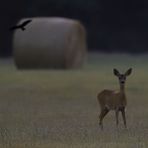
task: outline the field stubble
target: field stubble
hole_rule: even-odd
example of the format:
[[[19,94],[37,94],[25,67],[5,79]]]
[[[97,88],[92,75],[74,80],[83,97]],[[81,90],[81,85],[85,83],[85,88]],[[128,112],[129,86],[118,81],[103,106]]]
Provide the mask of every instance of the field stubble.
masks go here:
[[[147,78],[148,70],[146,63],[148,63],[148,59],[146,55],[137,56],[123,55],[110,55],[98,54],[89,54],[88,61],[83,70],[76,70],[64,71],[60,70],[56,71],[52,70],[41,70],[19,71],[14,67],[12,59],[1,59],[0,62],[0,147],[22,148],[25,147],[36,148],[40,147],[63,148],[124,148],[146,148],[148,145],[147,139],[148,135],[148,101],[147,96],[148,82]],[[96,97],[98,92],[105,88],[112,89],[118,89],[118,80],[113,75],[111,70],[115,67],[124,72],[129,67],[133,67],[133,74],[128,79],[126,85],[128,104],[126,113],[127,115],[127,120],[128,128],[124,129],[123,123],[120,116],[120,124],[118,130],[115,125],[115,116],[113,111],[109,113],[104,120],[104,131],[100,130],[98,123],[99,106]]]

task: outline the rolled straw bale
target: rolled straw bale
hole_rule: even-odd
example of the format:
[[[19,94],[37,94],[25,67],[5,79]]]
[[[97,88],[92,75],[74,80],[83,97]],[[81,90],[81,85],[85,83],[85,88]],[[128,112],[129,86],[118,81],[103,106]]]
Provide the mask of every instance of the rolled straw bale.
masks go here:
[[[16,30],[14,33],[13,42],[13,46],[14,60],[17,67],[17,68],[21,69],[30,68],[40,68],[65,69],[78,68],[82,66],[87,52],[86,39],[86,33],[85,29],[82,24],[78,21],[70,19],[62,18],[51,17],[51,18],[28,18],[32,20],[32,22],[26,26],[26,30],[24,31],[20,30]],[[28,19],[27,17],[26,19],[24,19],[20,20],[19,24],[25,20]]]

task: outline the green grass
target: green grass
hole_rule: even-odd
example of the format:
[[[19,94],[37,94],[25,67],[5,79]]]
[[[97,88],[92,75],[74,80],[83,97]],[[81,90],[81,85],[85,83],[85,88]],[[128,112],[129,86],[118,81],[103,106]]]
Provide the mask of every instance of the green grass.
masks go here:
[[[112,54],[108,55],[102,54],[92,53],[88,55],[88,61],[82,70],[71,70],[67,71],[57,70],[42,70],[18,71],[15,67],[12,59],[0,59],[0,147],[13,148],[91,148],[144,148],[148,147],[147,137],[148,135],[148,84],[148,65],[147,67],[148,59],[148,55],[134,56],[118,54]],[[98,123],[99,106],[96,97],[98,92],[99,92],[105,88],[112,89],[118,89],[118,83],[117,78],[113,75],[112,70],[114,67],[119,69],[120,71],[124,71],[131,67],[133,68],[133,74],[127,78],[126,88],[128,104],[126,113],[128,128],[124,129],[123,123],[121,118],[119,127],[117,130],[115,123],[115,116],[113,111],[109,113],[104,120],[104,131],[100,130]]]

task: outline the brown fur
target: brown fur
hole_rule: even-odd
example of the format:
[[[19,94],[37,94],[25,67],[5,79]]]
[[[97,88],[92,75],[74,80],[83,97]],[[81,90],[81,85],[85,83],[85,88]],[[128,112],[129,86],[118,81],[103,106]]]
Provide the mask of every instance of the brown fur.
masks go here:
[[[120,106],[124,106],[125,107],[127,103],[125,93],[123,93],[119,91],[108,90],[104,90],[98,94],[98,98],[97,96],[101,109],[104,109],[106,107],[110,110],[114,110],[118,107]]]
[[[106,89],[100,92],[97,97],[100,107],[101,111],[99,117],[100,121],[99,123],[102,129],[103,127],[103,119],[110,110],[115,110],[116,116],[116,123],[118,127],[118,117],[119,111],[121,111],[125,127],[126,127],[126,121],[125,112],[125,108],[127,104],[127,101],[125,91],[125,86],[126,76],[129,76],[131,74],[132,70],[133,69],[129,69],[125,74],[121,74],[117,71],[119,70],[114,69],[114,75],[115,75],[119,78],[120,90],[118,91],[108,90]]]

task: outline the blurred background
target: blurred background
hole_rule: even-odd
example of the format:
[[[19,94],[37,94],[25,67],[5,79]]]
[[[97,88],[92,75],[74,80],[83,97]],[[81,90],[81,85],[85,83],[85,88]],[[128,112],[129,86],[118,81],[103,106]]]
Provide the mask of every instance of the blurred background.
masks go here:
[[[22,18],[27,17],[50,16],[55,16],[66,17],[80,20],[85,27],[87,31],[87,39],[88,43],[89,51],[112,52],[125,52],[135,54],[139,54],[144,53],[148,51],[148,1],[144,0],[83,0],[76,0],[72,1],[68,0],[6,0],[1,2],[0,9],[0,15],[1,19],[0,28],[0,56],[10,56],[12,53],[12,39],[13,33],[9,31],[9,27],[15,24]]]
[[[148,55],[144,53],[148,52],[148,0],[51,0],[1,0],[0,7],[0,108],[0,148],[23,148],[27,147],[32,148],[67,148],[71,147],[75,148],[90,148],[94,147],[109,148],[120,147],[131,148],[148,148],[148,142],[147,138],[148,132]],[[118,129],[116,127],[114,114],[108,114],[104,122],[104,130],[101,131],[98,124],[98,114],[100,110],[96,95],[104,89],[118,90],[118,80],[113,74],[113,68],[117,68],[121,73],[126,71],[129,67],[133,69],[132,75],[128,77],[126,84],[127,102],[127,128],[125,130],[121,119]],[[9,31],[9,28],[17,23],[20,19],[28,17],[49,17],[53,16],[64,17],[78,20],[85,26],[87,33],[87,41],[89,53],[84,54],[82,46],[84,43],[83,36],[83,32],[77,33],[78,25],[73,25],[71,30],[65,25],[59,27],[51,27],[49,30],[57,33],[54,38],[54,33],[49,34],[46,30],[47,26],[41,25],[37,28],[34,19],[31,25],[26,27],[29,31],[18,31],[18,36],[14,37],[14,43],[16,43],[16,51],[12,59],[12,44],[13,32]],[[81,64],[83,64],[81,69],[74,70]],[[42,37],[47,37],[47,42],[42,42],[45,38]],[[39,32],[39,36],[35,33],[38,28]],[[82,38],[80,41],[74,36]],[[36,34],[37,39],[33,39]],[[30,32],[35,29],[34,33]],[[41,37],[40,31],[43,32]]]

